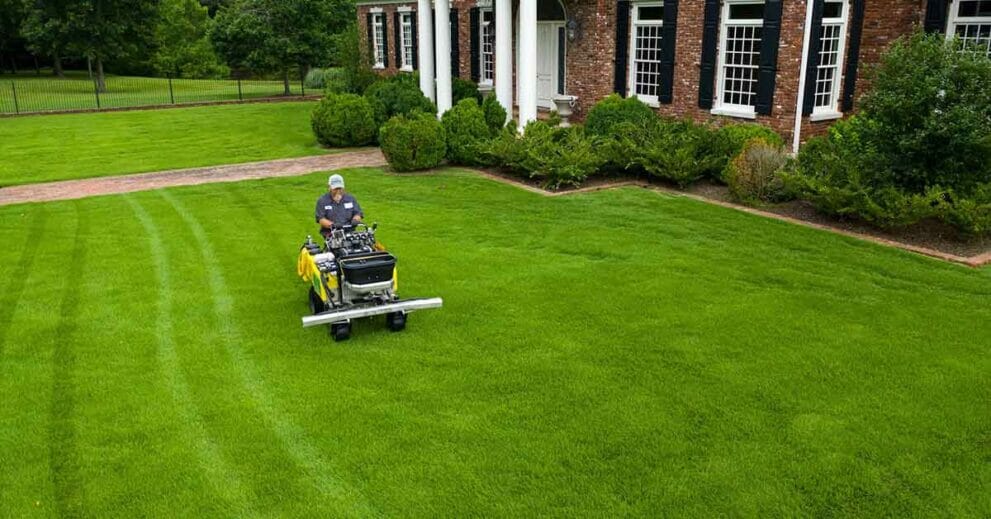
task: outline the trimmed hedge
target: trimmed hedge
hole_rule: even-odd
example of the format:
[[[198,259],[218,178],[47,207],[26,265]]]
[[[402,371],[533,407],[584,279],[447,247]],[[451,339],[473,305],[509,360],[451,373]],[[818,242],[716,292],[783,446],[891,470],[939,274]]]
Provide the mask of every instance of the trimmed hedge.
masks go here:
[[[394,116],[410,114],[415,111],[430,113],[437,113],[436,107],[420,90],[416,77],[412,74],[398,74],[390,78],[377,81],[367,88],[364,94],[369,101],[374,111],[376,122],[380,125]]]
[[[591,135],[602,136],[610,136],[613,126],[620,123],[629,123],[642,128],[652,124],[657,120],[657,115],[652,109],[635,97],[623,98],[616,94],[611,94],[594,105],[589,112],[585,122],[586,131]]]
[[[407,115],[399,115],[392,118],[383,125],[379,133],[379,140],[382,151],[390,165],[395,171],[409,171],[432,168],[440,164],[446,154],[446,132],[434,115],[420,112]]]
[[[447,134],[447,157],[449,161],[456,164],[471,165],[480,163],[481,146],[490,138],[491,132],[485,121],[485,115],[475,99],[464,99],[442,115],[441,122]]]
[[[582,125],[576,125],[569,128],[556,128],[542,121],[533,121],[526,126],[521,137],[515,129],[508,127],[484,147],[484,153],[490,163],[504,167],[529,178],[540,178],[545,188],[555,189],[565,185],[577,186],[600,169],[605,160],[597,153],[597,138],[587,135]]]
[[[364,97],[353,94],[328,94],[320,102],[311,114],[311,127],[321,145],[333,147],[347,147],[367,145],[375,139],[377,128],[371,106]]]

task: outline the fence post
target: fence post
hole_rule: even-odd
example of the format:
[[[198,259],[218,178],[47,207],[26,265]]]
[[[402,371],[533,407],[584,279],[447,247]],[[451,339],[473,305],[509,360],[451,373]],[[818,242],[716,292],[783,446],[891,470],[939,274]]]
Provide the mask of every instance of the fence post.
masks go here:
[[[19,114],[19,107],[15,82],[11,79],[11,84],[13,95],[13,99],[15,110],[15,114]]]
[[[170,74],[166,77],[168,77],[168,85],[170,97],[171,104],[175,105],[175,103],[172,80],[171,74]]]
[[[93,81],[94,88],[94,92],[96,103],[96,108],[99,109],[101,108],[100,103],[99,91],[98,82],[96,78],[94,78]]]
[[[241,84],[241,80],[239,77],[237,80],[238,93],[238,97],[239,101],[243,100],[242,88]]]

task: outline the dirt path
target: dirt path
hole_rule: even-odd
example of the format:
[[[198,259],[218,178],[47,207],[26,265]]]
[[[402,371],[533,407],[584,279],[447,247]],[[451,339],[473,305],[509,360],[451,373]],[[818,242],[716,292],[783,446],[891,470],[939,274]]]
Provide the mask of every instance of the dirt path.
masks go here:
[[[312,172],[364,166],[374,167],[386,165],[384,157],[376,147],[362,150],[298,158],[165,171],[119,176],[53,182],[0,188],[0,206],[20,203],[75,199],[98,195],[115,194],[169,187],[219,182],[229,182],[253,179],[302,175]]]

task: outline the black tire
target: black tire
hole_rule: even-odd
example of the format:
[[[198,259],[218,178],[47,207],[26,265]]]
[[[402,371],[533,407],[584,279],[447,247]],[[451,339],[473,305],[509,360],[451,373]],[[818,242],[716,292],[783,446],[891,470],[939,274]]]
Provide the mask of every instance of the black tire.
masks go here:
[[[330,326],[330,333],[335,342],[339,342],[347,340],[350,336],[351,328],[351,323],[335,323]]]
[[[312,315],[315,315],[321,313],[326,310],[326,305],[320,298],[312,286],[309,289],[309,293],[308,297],[309,303],[309,307]]]
[[[406,326],[407,315],[402,312],[394,312],[386,315],[386,319],[388,328],[394,332],[398,332],[404,330]]]

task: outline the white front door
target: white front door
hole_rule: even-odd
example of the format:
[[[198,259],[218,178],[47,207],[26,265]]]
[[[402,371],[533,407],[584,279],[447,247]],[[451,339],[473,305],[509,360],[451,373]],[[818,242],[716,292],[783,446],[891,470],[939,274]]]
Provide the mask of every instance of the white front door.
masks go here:
[[[559,94],[558,87],[560,70],[559,55],[559,42],[558,31],[564,24],[560,22],[537,22],[537,102],[540,107],[551,109],[556,108],[552,99]]]

